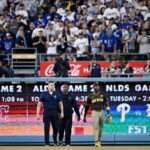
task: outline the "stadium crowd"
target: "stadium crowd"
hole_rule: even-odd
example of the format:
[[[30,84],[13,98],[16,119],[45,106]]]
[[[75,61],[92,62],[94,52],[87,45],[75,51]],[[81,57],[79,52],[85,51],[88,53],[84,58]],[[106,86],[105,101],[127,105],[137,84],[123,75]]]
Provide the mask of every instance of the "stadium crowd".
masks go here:
[[[47,55],[41,59],[45,61],[54,61],[59,53],[66,53],[69,60],[72,61],[79,61],[90,60],[94,56],[98,60],[115,60],[120,59],[119,54],[122,53],[128,54],[133,53],[142,54],[150,54],[150,0],[73,0],[69,1],[65,0],[0,0],[0,53],[5,55],[0,55],[1,62],[6,59],[5,54],[12,54],[12,48],[16,48],[20,49],[20,53],[28,52],[31,50],[24,51],[25,48],[33,47],[37,48],[37,54],[43,54]],[[138,59],[146,60],[145,55],[141,55],[137,58],[135,54],[135,57],[126,57],[125,59],[135,60]],[[104,55],[108,53],[112,55]]]

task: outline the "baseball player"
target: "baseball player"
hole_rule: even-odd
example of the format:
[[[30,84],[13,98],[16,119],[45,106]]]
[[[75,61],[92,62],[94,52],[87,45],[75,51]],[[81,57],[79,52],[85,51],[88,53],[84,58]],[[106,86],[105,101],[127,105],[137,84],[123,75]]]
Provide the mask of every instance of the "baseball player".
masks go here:
[[[95,147],[99,147],[101,146],[101,142],[100,142],[102,134],[104,119],[104,105],[106,105],[107,115],[107,117],[110,117],[110,110],[109,101],[107,100],[105,95],[100,90],[100,86],[98,82],[95,82],[94,85],[94,92],[88,95],[87,102],[85,108],[85,112],[83,120],[83,122],[86,122],[86,117],[89,107],[89,105],[91,105],[92,113],[92,117],[94,132]]]

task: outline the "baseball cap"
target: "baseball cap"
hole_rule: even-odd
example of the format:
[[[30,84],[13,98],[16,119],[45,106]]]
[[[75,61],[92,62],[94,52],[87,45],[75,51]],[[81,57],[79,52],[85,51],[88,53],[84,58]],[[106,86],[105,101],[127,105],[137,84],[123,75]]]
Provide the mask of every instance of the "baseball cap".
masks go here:
[[[124,15],[123,18],[129,18],[129,16],[128,15]]]
[[[110,29],[106,29],[106,34],[112,34],[112,30]]]
[[[49,22],[47,25],[49,26],[53,26],[53,24]]]
[[[111,27],[112,30],[114,30],[118,28],[116,24],[113,24]]]
[[[58,15],[54,15],[54,18],[59,18],[59,16]]]
[[[43,29],[41,28],[40,27],[39,32],[43,32]]]
[[[79,35],[83,35],[83,32],[81,31],[80,30]]]
[[[98,38],[98,34],[97,33],[93,33],[93,37],[96,37],[97,36]]]
[[[41,12],[39,12],[38,15],[43,15],[43,13]]]
[[[6,36],[10,36],[10,33],[6,33]]]

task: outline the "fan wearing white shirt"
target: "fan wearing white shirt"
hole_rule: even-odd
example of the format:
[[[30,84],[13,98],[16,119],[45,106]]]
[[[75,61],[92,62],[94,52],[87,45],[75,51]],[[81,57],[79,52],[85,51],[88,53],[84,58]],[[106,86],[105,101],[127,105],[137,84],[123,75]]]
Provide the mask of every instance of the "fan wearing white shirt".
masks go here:
[[[17,15],[23,16],[22,17],[22,18],[26,25],[27,23],[28,17],[28,13],[24,5],[25,4],[21,4],[20,3],[19,8],[15,13]]]
[[[116,2],[112,1],[109,6],[110,7],[106,9],[104,13],[104,18],[105,18],[107,22],[105,23],[109,24],[109,20],[113,18],[113,19],[118,20],[120,16],[120,14],[118,10],[114,7],[115,3]]]
[[[42,30],[45,36],[45,29],[42,28],[42,22],[39,21],[36,28],[33,30],[32,34],[32,38],[36,37],[37,35],[38,37],[39,31],[40,30]]]
[[[0,13],[1,15],[5,7],[7,7],[7,0],[0,0]]]
[[[72,14],[70,9],[65,9],[65,14],[62,18],[63,22],[67,17],[69,21],[73,21],[74,19],[74,17],[75,13],[73,12]]]
[[[75,26],[74,22],[70,22],[69,25],[70,30],[71,34],[73,34],[75,36],[79,33],[79,29]]]
[[[56,32],[53,26],[55,26],[51,23],[49,21],[45,28],[45,32],[47,39],[48,40],[50,36],[53,36],[51,35],[56,36]]]
[[[54,18],[54,20],[50,22],[54,25],[53,27],[55,31],[59,26],[59,21],[58,23],[59,19],[58,15],[55,15]]]
[[[76,39],[73,47],[76,48],[77,52],[77,59],[80,60],[85,60],[87,57],[89,53],[89,48],[88,50],[89,44],[88,39],[84,38],[83,36],[83,32],[80,31],[79,36],[80,37]]]
[[[49,40],[46,44],[47,48],[47,54],[51,54],[47,56],[47,60],[50,61],[55,61],[55,60],[57,53],[57,47],[59,43],[57,39],[56,40],[54,36],[50,36]]]

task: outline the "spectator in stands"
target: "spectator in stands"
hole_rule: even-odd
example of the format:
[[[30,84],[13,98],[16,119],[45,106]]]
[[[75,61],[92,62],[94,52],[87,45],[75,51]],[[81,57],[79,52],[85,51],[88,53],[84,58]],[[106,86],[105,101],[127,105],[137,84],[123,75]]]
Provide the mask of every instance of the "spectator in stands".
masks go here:
[[[54,36],[50,36],[49,41],[48,40],[46,44],[47,48],[47,56],[48,54],[47,59],[49,61],[55,61],[55,60],[57,53],[57,47],[59,43],[57,39],[56,40]]]
[[[115,74],[117,74],[117,68],[115,62],[116,61],[111,60],[110,62],[110,66],[108,66],[104,72],[106,75],[107,77],[107,75],[111,77],[116,77]]]
[[[76,53],[75,49],[71,46],[68,46],[66,50],[67,58],[68,56],[69,61],[74,61],[75,63],[76,59]]]
[[[101,55],[103,55],[107,53],[111,53],[115,55],[116,54],[117,46],[117,41],[116,37],[112,34],[112,30],[110,29],[106,29],[106,34],[103,36],[101,41],[102,45]],[[105,56],[106,59],[109,59],[109,57],[115,57],[111,55],[112,56]]]
[[[128,28],[127,30],[124,26],[122,29],[123,41],[123,53],[128,53],[129,52],[128,47],[128,42],[127,42],[129,39],[129,35]]]
[[[64,52],[65,52],[68,46],[71,47],[69,46],[73,46],[75,40],[74,36],[70,31],[68,26],[66,24],[63,29],[62,34],[61,32],[58,36],[60,43],[59,47],[58,48],[59,51]]]
[[[3,74],[5,78],[10,78],[14,77],[14,71],[11,67],[10,64],[9,64],[6,62],[4,62],[3,65]]]
[[[91,63],[90,61],[90,65],[88,67],[89,71],[91,76],[89,77],[101,77],[101,67],[96,61],[96,57],[93,57]]]
[[[11,18],[9,24],[8,24],[10,28],[10,32],[12,32],[15,36],[18,29],[18,24],[16,20],[16,18]]]
[[[84,38],[90,39],[89,38],[89,31],[86,23],[85,21],[82,25],[81,30],[83,32]]]
[[[91,49],[91,54],[94,56],[99,58],[100,52],[100,40],[98,40],[98,36],[100,36],[96,33],[93,33],[93,39],[90,43]]]
[[[35,28],[34,24],[35,23],[31,22],[29,24],[29,29],[26,30],[25,33],[26,40],[28,48],[29,47],[33,47],[31,40],[32,42],[32,35],[33,31]]]
[[[55,16],[61,17],[60,16],[56,11],[57,11],[55,6],[53,5],[52,4],[49,10],[50,11],[46,13],[44,17],[44,20],[47,22],[51,21],[49,22],[53,21]],[[59,17],[59,19],[60,19],[60,18]]]
[[[29,20],[32,21],[34,21],[36,17],[37,13],[38,10],[41,5],[42,7],[42,5],[44,1],[45,0],[24,0],[23,2],[25,6],[27,11],[28,11]]]
[[[10,33],[7,33],[6,36],[2,42],[2,47],[4,55],[5,54],[9,54],[5,56],[5,60],[6,59],[10,60],[12,58],[10,56],[12,52],[12,48],[14,48],[15,42]]]
[[[69,28],[72,35],[73,34],[74,36],[78,35],[79,31],[80,30],[76,27],[74,22],[70,22],[69,24]]]
[[[123,34],[122,36],[122,31],[120,30],[116,24],[113,24],[111,27],[112,30],[115,37],[116,37],[117,43],[117,53],[118,53],[122,52],[123,46],[122,41],[124,40],[122,38]]]
[[[145,64],[144,68],[146,72],[146,73],[150,73],[150,60],[148,60],[146,66]]]
[[[44,35],[45,35],[45,29],[44,29],[41,21],[37,22],[37,28],[36,26],[32,33],[32,38],[36,37],[37,35],[38,37],[39,31],[40,30],[42,30]]]
[[[34,36],[32,43],[33,41],[33,45],[36,49],[37,47],[37,53],[40,54],[46,54],[46,41],[47,41],[46,37],[45,37],[42,29],[39,29],[39,32],[37,36],[35,38]],[[44,60],[44,57],[46,56],[42,55],[41,59]]]
[[[20,15],[22,17],[22,21],[27,25],[28,15],[28,13],[26,9],[24,4],[22,2],[20,5],[19,3],[19,8],[20,9],[16,10],[15,14],[18,15]]]
[[[129,53],[135,53],[135,45],[136,39],[137,37],[135,31],[134,33],[134,29],[135,28],[131,27],[129,29],[129,40],[125,41],[125,43],[128,43],[128,47]]]
[[[7,0],[1,0],[0,3],[0,13],[1,15],[3,11],[7,6]]]
[[[119,77],[125,77],[121,74],[124,74],[124,70],[126,65],[127,60],[124,59],[126,58],[122,57],[119,61],[119,63],[117,67],[117,72]]]
[[[12,32],[10,30],[10,26],[8,25],[6,25],[5,30],[5,37],[7,33],[10,33],[11,37],[15,40],[16,39],[16,35]]]
[[[79,37],[75,40],[73,47],[76,48],[77,54],[77,59],[80,60],[86,60],[88,56],[89,52],[89,43],[87,39],[83,37],[83,32],[80,31],[79,33]]]
[[[20,53],[26,53],[26,49],[23,49],[27,47],[24,34],[24,31],[20,31],[19,34],[20,35],[16,38],[15,47],[20,49]]]
[[[128,74],[123,77],[134,77],[133,73],[133,69],[130,65],[130,62],[126,62],[125,67],[123,70],[123,74],[126,73],[124,74]]]
[[[45,29],[45,33],[47,40],[48,40],[50,36],[56,36],[56,32],[54,28],[54,25],[53,24],[49,22],[46,26]]]
[[[58,30],[58,27],[59,27],[59,16],[57,15],[55,15],[53,21],[51,21],[51,23],[54,25],[53,27],[55,31]],[[50,21],[49,21],[50,22]]]
[[[117,21],[120,17],[119,11],[118,11],[116,7],[115,9],[115,2],[116,1],[112,0],[109,5],[109,7],[105,10],[104,15],[104,17],[106,21],[106,25],[108,25],[111,19],[114,19],[114,23],[117,22]]]
[[[47,22],[43,17],[43,13],[41,12],[39,12],[38,15],[38,20],[37,18],[34,22],[35,27],[37,27],[39,22],[41,23],[43,28],[46,26]]]
[[[148,36],[145,29],[143,28],[141,32],[142,34],[143,35],[138,35],[137,41],[140,45],[139,52],[141,54],[145,54],[150,53],[150,36]]]

